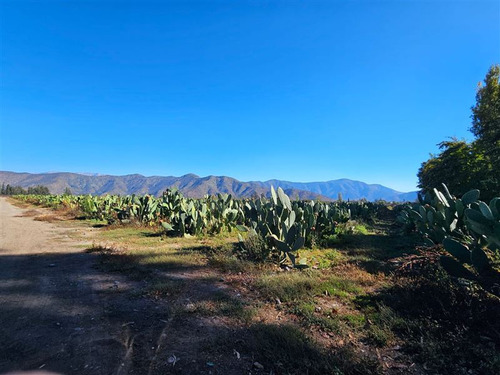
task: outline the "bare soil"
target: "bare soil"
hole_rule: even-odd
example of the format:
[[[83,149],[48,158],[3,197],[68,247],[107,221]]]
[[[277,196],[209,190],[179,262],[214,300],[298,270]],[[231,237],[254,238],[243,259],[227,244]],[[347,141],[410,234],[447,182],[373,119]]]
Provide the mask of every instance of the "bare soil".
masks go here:
[[[196,318],[174,313],[168,302],[134,293],[139,285],[148,281],[129,280],[121,273],[108,272],[99,267],[99,255],[86,252],[92,243],[92,228],[75,227],[63,222],[36,221],[34,218],[50,214],[49,210],[16,208],[4,198],[0,198],[0,374],[11,371],[40,369],[68,374],[248,374],[253,364],[252,356],[236,355],[232,348],[232,340],[242,339],[244,335],[237,327],[230,328],[222,321],[208,317]],[[188,288],[188,292],[176,297],[177,301],[209,297],[216,287],[199,281],[194,292]],[[213,343],[214,337],[227,337],[224,347],[231,348],[218,350]],[[259,369],[253,369],[253,373],[260,373]],[[183,275],[191,276],[183,269]]]

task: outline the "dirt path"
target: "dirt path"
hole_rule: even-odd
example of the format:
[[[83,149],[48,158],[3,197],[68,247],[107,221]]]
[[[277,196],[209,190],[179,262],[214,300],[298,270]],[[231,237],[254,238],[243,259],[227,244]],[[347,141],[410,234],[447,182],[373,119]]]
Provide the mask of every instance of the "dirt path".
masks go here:
[[[167,363],[155,364],[155,346],[164,329],[168,316],[152,301],[141,298],[132,301],[127,291],[134,286],[121,276],[100,271],[95,267],[97,256],[85,252],[82,244],[68,235],[78,229],[36,221],[32,218],[23,216],[27,211],[13,206],[4,198],[0,199],[0,373],[15,370],[28,370],[41,368],[66,374],[145,374],[168,373],[165,369]]]
[[[6,198],[0,198],[0,255],[13,254],[32,254],[52,252],[68,252],[68,249],[74,241],[70,241],[67,230],[52,224],[39,221],[35,221],[26,217],[26,210],[11,205]],[[60,246],[62,242],[67,242],[67,246]]]

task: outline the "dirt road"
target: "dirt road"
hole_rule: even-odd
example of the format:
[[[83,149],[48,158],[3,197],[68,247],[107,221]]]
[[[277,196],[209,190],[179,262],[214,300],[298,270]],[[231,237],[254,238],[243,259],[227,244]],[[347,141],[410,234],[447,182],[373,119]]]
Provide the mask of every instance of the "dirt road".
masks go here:
[[[77,229],[34,220],[30,217],[22,216],[28,211],[12,206],[4,197],[0,200],[0,374],[8,371],[42,369],[68,374],[150,374],[169,373],[166,363],[156,363],[156,343],[164,331],[168,316],[153,301],[139,298],[132,301],[128,289],[133,287],[122,275],[101,272],[96,266],[97,256],[85,252],[85,247],[69,234]]]

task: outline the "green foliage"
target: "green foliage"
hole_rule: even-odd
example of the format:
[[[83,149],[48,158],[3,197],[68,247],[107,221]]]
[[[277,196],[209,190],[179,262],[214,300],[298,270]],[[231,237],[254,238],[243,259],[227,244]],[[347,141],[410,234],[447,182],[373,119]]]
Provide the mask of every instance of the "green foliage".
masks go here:
[[[419,179],[419,187],[425,192],[429,192],[436,188],[441,188],[441,184],[444,182],[453,194],[462,195],[475,187],[479,187],[480,181],[484,181],[486,177],[483,170],[484,161],[480,154],[476,150],[475,146],[464,141],[460,141],[456,139],[451,139],[453,140],[441,142],[439,146],[441,153],[432,157],[421,165],[417,175]]]
[[[437,189],[433,189],[432,193],[419,194],[419,202],[407,207],[407,210],[401,212],[398,221],[408,226],[416,228],[423,236],[427,244],[432,245],[442,243],[446,236],[452,236],[461,239],[466,239],[469,234],[465,225],[465,209],[477,202],[479,195],[479,190],[472,190],[464,194],[460,200],[450,194],[445,184],[442,184],[443,193]]]
[[[157,216],[157,209],[159,202],[153,197],[149,195],[145,195],[140,197],[134,195],[132,198],[132,203],[130,207],[130,216],[136,219],[142,223],[149,223],[154,222]]]
[[[478,89],[476,95],[476,104],[472,109],[472,126],[470,130],[477,138],[475,142],[482,151],[487,161],[491,166],[491,171],[497,171],[497,175],[491,178],[495,178],[497,189],[499,182],[498,171],[500,171],[500,66],[496,65],[491,67],[486,76],[484,82]]]
[[[179,191],[175,190],[166,190],[160,200],[159,209],[159,215],[162,225],[168,233],[182,236],[189,235],[200,235],[204,233],[218,234],[224,231],[231,231],[237,225],[243,223],[244,217],[241,201],[234,200],[231,195],[225,194],[219,194],[215,197],[211,196],[207,196],[202,199],[192,199],[183,197]]]
[[[0,191],[0,195],[28,195],[26,194],[33,195],[48,195],[50,194],[49,190],[46,186],[40,185],[29,187],[25,189],[19,186],[12,186],[9,184],[5,185],[3,182]]]
[[[418,172],[419,186],[425,194],[445,183],[453,194],[460,195],[473,188],[479,188],[482,192],[483,199],[487,201],[500,194],[500,145],[500,67],[496,65],[491,67],[485,78],[484,85],[480,86],[476,95],[476,104],[472,109],[472,125],[471,130],[476,139],[471,143],[454,139],[439,143],[441,151],[438,155],[431,155],[430,159],[422,163],[421,167]]]
[[[479,200],[480,194],[479,190],[475,189],[464,194],[461,199],[451,195],[443,183],[443,193],[435,188],[432,195],[427,193],[424,197],[419,196],[420,202],[402,212],[399,218],[400,222],[412,225],[421,233],[428,244],[433,245],[442,243],[446,254],[441,256],[440,263],[450,275],[471,280],[479,280],[485,287],[499,279],[499,274],[494,268],[491,260],[500,248],[500,198],[493,198],[489,204]],[[495,294],[500,292],[492,289]]]
[[[245,214],[247,227],[239,226],[239,231],[249,231],[251,236],[255,236],[266,239],[267,245],[272,251],[276,253],[280,263],[284,263],[288,258],[295,267],[306,267],[305,264],[296,262],[297,257],[295,253],[305,245],[305,239],[304,221],[297,221],[299,210],[297,202],[292,203],[290,199],[280,187],[277,192],[271,186],[271,199],[269,200],[262,198],[245,202]],[[243,239],[240,234],[240,242],[244,246]]]
[[[240,237],[240,248],[239,255],[245,259],[259,262],[263,262],[270,259],[272,252],[265,239],[254,231],[250,231],[246,238]]]
[[[265,239],[266,248],[263,252],[270,253],[275,253],[281,264],[289,259],[295,268],[307,268],[303,258],[299,261],[298,252],[302,247],[328,243],[328,239],[339,231],[341,232],[351,230],[350,226],[344,224],[354,217],[368,221],[373,219],[383,204],[362,201],[356,202],[344,202],[340,201],[328,203],[317,201],[291,201],[281,188],[276,191],[271,187],[271,199],[260,198],[245,201],[244,208],[245,227],[237,226],[242,231],[248,231],[251,235]],[[355,229],[362,233],[367,231],[364,227],[354,224]],[[243,238],[240,234],[240,241],[243,251],[247,251]]]

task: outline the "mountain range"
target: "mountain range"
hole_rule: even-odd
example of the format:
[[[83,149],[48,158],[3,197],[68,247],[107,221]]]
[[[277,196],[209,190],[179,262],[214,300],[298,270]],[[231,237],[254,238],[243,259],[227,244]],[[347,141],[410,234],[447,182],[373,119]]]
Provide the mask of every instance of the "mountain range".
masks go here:
[[[269,196],[270,186],[281,187],[290,197],[307,200],[312,199],[332,200],[337,199],[340,192],[344,200],[353,200],[366,199],[370,201],[380,200],[393,201],[415,201],[418,192],[403,193],[378,184],[367,184],[363,182],[346,179],[341,179],[322,182],[294,182],[278,180],[243,182],[227,176],[214,176],[200,177],[194,174],[189,174],[179,177],[169,176],[165,177],[159,176],[146,177],[139,174],[120,176],[89,174],[82,174],[63,172],[40,173],[36,174],[0,171],[0,183],[8,184],[25,188],[38,185],[43,185],[48,187],[51,193],[60,194],[68,187],[73,194],[119,194],[123,195],[134,194],[148,194],[159,195],[168,188],[177,188],[187,197],[201,197],[206,194],[228,193],[238,198],[264,195]]]

